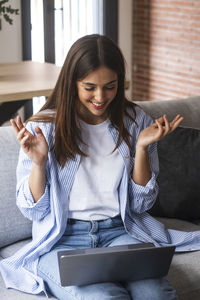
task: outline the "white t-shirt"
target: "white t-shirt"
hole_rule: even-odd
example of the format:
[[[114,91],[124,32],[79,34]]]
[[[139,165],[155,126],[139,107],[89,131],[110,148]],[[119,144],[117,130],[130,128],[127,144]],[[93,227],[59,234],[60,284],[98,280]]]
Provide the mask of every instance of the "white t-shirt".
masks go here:
[[[85,157],[82,157],[70,194],[69,209],[69,218],[84,220],[101,220],[116,216],[119,212],[118,187],[121,179],[124,166],[123,159],[117,149],[112,153],[115,147],[115,145],[111,135],[108,130],[109,120],[107,120],[102,123],[95,125],[91,125],[81,121],[82,133],[82,138],[86,145],[84,145],[84,152],[89,156]]]

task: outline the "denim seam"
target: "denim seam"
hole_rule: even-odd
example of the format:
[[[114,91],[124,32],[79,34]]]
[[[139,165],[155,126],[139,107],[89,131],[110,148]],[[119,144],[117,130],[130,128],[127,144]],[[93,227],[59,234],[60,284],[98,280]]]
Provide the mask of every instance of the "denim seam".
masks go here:
[[[92,248],[96,247],[95,246],[95,241],[94,236],[91,232],[93,231],[94,226],[94,222],[93,221],[89,221],[91,222],[91,229],[89,233],[89,235],[92,241]]]
[[[57,280],[48,272],[47,272],[43,269],[42,268],[38,268],[39,272],[40,272],[46,276],[50,280],[60,288],[62,288],[64,289],[66,293],[70,294],[70,296],[72,296],[75,300],[79,299],[77,300],[82,300],[82,298],[79,298],[78,296],[78,298],[70,292],[63,288]]]

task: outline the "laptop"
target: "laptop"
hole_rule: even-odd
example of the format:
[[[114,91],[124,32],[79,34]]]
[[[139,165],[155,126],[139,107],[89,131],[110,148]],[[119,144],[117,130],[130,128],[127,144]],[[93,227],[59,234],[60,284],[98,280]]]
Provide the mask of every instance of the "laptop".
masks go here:
[[[74,285],[79,286],[102,282],[117,282],[141,280],[146,279],[162,277],[167,275],[172,259],[175,250],[175,246],[157,247],[150,243],[144,243],[140,244],[136,244],[99,248],[95,248],[72,250],[57,251],[61,286],[69,286]]]

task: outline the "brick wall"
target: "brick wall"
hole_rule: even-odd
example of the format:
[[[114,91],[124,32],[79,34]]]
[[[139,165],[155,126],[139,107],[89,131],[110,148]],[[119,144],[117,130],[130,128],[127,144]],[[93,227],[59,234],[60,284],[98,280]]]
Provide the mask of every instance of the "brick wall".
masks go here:
[[[185,98],[189,96],[193,96],[200,95],[200,0],[133,0],[133,34],[132,57],[133,62],[132,67],[132,98],[135,100],[160,100]]]

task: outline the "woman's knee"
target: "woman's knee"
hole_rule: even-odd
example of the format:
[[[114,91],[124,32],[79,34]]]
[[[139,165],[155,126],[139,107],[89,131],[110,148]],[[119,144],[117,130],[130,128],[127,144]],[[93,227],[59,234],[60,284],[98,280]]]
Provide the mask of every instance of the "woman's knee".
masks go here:
[[[163,300],[177,300],[178,298],[176,294],[176,292],[172,287],[168,280],[165,278],[161,278],[157,279],[148,279],[139,281],[131,282],[127,284],[127,289],[130,293],[132,297],[132,299],[137,300],[147,300],[151,299],[158,300],[162,299]]]
[[[76,286],[62,287],[60,283],[60,279],[58,266],[57,262],[56,257],[57,256],[56,251],[52,251],[40,258],[38,266],[38,274],[44,281],[47,291],[57,298],[61,300],[92,300],[112,299],[113,300],[129,300],[131,299],[128,293],[125,288],[121,285],[117,283],[110,283],[112,282],[104,283],[100,283],[82,286]]]

